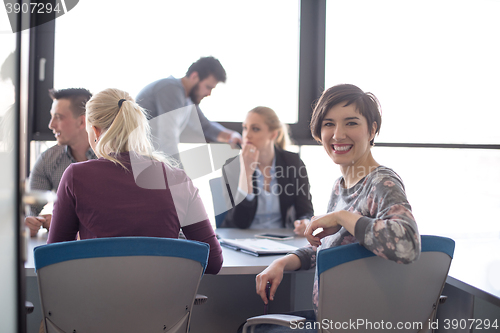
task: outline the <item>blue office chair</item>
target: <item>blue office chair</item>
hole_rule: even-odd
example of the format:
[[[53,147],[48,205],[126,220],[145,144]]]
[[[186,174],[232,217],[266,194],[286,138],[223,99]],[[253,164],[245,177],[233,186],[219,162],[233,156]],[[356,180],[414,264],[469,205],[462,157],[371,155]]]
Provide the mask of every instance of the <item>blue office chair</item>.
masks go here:
[[[229,209],[233,207],[228,200],[229,196],[224,193],[228,191],[227,186],[222,177],[217,178],[211,179],[209,181],[214,209],[214,213],[216,222],[216,227],[220,227]]]
[[[431,332],[429,325],[434,319],[454,252],[455,242],[449,238],[434,236],[421,236],[422,253],[416,262],[406,265],[399,264],[376,256],[370,251],[358,244],[351,244],[323,250],[318,253],[317,266],[319,277],[319,297],[317,322],[322,323],[325,319],[335,324],[318,327],[318,332],[324,333],[337,331],[368,332],[394,331],[415,332]],[[306,319],[298,317],[290,318],[281,316],[275,318],[273,314],[249,318],[243,329],[245,333],[250,326],[253,332],[254,325],[268,323],[291,327],[300,327],[297,323]],[[411,326],[398,329],[397,323]],[[355,322],[355,326],[342,324]],[[386,329],[380,328],[383,321]],[[386,325],[392,325],[391,329]]]
[[[208,261],[209,244],[177,239],[138,237],[117,237],[75,241],[44,245],[34,249],[35,269],[37,273],[44,325],[46,333],[101,332],[165,332],[188,332],[191,313],[197,290]]]

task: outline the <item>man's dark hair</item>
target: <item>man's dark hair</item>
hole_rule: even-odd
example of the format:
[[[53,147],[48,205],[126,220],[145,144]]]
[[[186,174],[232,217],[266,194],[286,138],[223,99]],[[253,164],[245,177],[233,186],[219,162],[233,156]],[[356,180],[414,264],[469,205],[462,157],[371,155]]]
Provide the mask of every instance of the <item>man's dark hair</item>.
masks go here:
[[[69,88],[67,89],[63,89],[59,90],[51,89],[48,91],[50,96],[53,100],[66,99],[70,100],[71,104],[71,110],[75,119],[78,117],[85,114],[85,106],[87,102],[93,95],[87,89],[81,88]]]
[[[199,80],[201,81],[213,74],[217,81],[225,83],[226,79],[226,73],[219,60],[211,56],[208,57],[203,57],[198,60],[191,65],[187,71],[186,76],[190,76],[194,72],[198,72]]]

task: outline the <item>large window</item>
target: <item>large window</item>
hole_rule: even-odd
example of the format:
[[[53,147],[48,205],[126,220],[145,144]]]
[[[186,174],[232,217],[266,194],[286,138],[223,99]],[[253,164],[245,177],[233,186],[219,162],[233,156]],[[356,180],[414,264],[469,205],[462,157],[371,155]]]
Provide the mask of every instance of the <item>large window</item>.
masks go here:
[[[378,142],[400,142],[474,144],[498,144],[500,140],[498,125],[500,121],[500,105],[497,100],[500,89],[500,49],[498,45],[500,26],[500,2],[489,0],[468,0],[462,1],[440,0],[413,0],[409,1],[393,0],[355,0],[347,1],[327,0],[326,38],[326,87],[341,83],[352,83],[367,91],[373,92],[381,101],[383,112],[383,125]]]
[[[375,147],[372,152],[377,162],[392,168],[401,175],[406,185],[407,193],[422,234],[463,235],[469,237],[490,235],[497,238],[500,228],[489,213],[499,209],[500,196],[496,190],[500,185],[499,173],[500,153],[499,149],[467,149],[469,145],[491,145],[500,143],[500,106],[497,100],[500,89],[500,49],[498,45],[500,26],[500,2],[491,0],[463,1],[435,0],[402,1],[398,0],[355,0],[349,1],[327,0],[326,13],[326,58],[325,87],[341,83],[351,83],[375,94],[382,104],[382,126],[380,136],[374,140],[389,147]],[[320,167],[313,165],[310,173],[324,174],[331,166]],[[436,148],[409,148],[411,144],[431,144]],[[329,189],[319,188],[313,195],[329,196]],[[448,144],[453,144],[462,149],[450,149]]]
[[[421,234],[434,234],[457,237],[478,238],[491,237],[498,238],[500,228],[497,219],[491,214],[500,208],[500,196],[498,189],[500,182],[500,174],[498,170],[500,163],[500,150],[460,149],[375,147],[371,150],[377,162],[393,169],[401,176],[405,185],[406,192]],[[342,176],[339,167],[331,161],[321,146],[303,146],[301,155],[306,165],[311,185],[311,191],[315,214],[320,215],[325,213],[335,179]]]
[[[500,164],[500,149],[469,149],[500,144],[500,108],[497,97],[500,86],[500,50],[497,46],[500,29],[500,0],[440,0],[357,0],[293,1],[283,0],[240,2],[218,0],[210,1],[142,1],[140,7],[93,0],[85,0],[56,21],[54,87],[84,86],[95,92],[108,87],[116,87],[129,91],[134,97],[147,83],[171,75],[181,78],[191,63],[201,56],[213,55],[220,59],[228,74],[227,83],[219,85],[200,105],[208,118],[239,129],[238,124],[228,123],[242,121],[246,112],[258,104],[275,108],[283,122],[294,123],[292,130],[298,145],[312,144],[307,127],[312,104],[323,88],[340,83],[352,83],[375,94],[382,104],[383,124],[373,152],[377,161],[401,174],[421,230],[425,233],[469,232],[465,226],[473,220],[477,230],[499,231],[483,211],[499,208],[500,196],[493,189],[500,187],[497,169]],[[301,155],[309,170],[314,207],[317,214],[324,213],[333,182],[340,174],[338,167],[329,160],[321,146],[301,146]],[[410,148],[414,144],[422,148]],[[478,208],[483,202],[486,208]]]
[[[272,107],[286,123],[296,123],[298,118],[299,1],[284,0],[239,2],[227,0],[203,1],[168,1],[146,0],[131,4],[115,1],[86,0],[80,1],[74,10],[56,20],[54,86],[58,88],[75,87],[85,87],[94,92],[111,87],[123,89],[135,97],[142,88],[153,81],[169,76],[182,77],[191,63],[200,57],[212,55],[220,60],[227,73],[227,82],[214,89],[212,96],[201,103],[202,109],[209,120],[242,122],[247,111],[258,105]]]

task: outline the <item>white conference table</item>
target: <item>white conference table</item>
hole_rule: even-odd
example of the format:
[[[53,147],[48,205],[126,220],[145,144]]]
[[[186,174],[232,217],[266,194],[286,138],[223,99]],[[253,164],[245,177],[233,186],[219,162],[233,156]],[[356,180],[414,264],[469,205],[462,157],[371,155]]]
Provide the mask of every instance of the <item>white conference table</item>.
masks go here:
[[[254,256],[224,247],[222,247],[224,260],[222,268],[218,275],[251,274],[258,274],[277,258],[281,256]],[[298,237],[290,230],[284,229],[268,230],[249,230],[218,228],[215,233],[222,238],[228,238],[232,239],[239,238],[253,238],[257,234],[266,232],[267,233],[295,236],[293,240],[279,241],[286,244],[298,247],[306,246],[308,243],[305,237]],[[27,276],[35,276],[34,269],[33,249],[38,246],[47,244],[47,232],[40,232],[37,236],[30,239],[28,244],[27,253],[27,260],[25,265]]]
[[[223,266],[218,275],[247,274],[258,274],[263,270],[277,258],[281,256],[254,256],[238,251],[233,250],[222,246],[223,250],[224,260]],[[286,244],[298,247],[306,246],[308,243],[305,237],[296,237],[291,230],[284,229],[272,230],[229,229],[223,228],[216,229],[216,235],[222,238],[236,239],[243,238],[253,238],[260,233],[266,233],[295,236],[293,240],[283,241],[279,241]]]
[[[222,246],[224,260],[222,268],[218,275],[203,275],[198,292],[209,297],[205,304],[194,307],[190,332],[218,333],[225,332],[236,332],[237,328],[249,317],[262,314],[264,310],[264,304],[255,291],[255,276],[267,267],[274,260],[281,256],[254,256],[227,248]],[[287,272],[275,296],[275,300],[269,306],[269,312],[279,313],[312,308],[312,289],[314,274],[314,270],[309,271]],[[40,231],[38,236],[29,240],[25,270],[27,279],[27,298],[35,304],[35,310],[28,318],[28,333],[37,332],[41,317],[39,306],[38,291],[34,268],[33,249],[37,246],[46,244],[47,234]],[[215,233],[222,238],[253,238],[255,234],[265,232],[293,235],[292,230],[259,230],[217,229]],[[299,247],[306,245],[308,241],[303,237],[296,237],[292,240],[282,242]],[[33,331],[36,325],[37,330]]]
[[[192,320],[191,332],[233,332],[246,318],[263,313],[263,303],[255,292],[255,275],[259,273],[280,256],[269,256],[257,257],[227,248],[223,247],[224,264],[218,275],[204,275],[198,292],[209,297],[208,303],[194,308]],[[479,239],[469,239],[452,236],[456,243],[455,252],[444,293],[450,298],[440,309],[442,318],[477,317],[473,312],[475,299],[480,298],[493,306],[494,311],[500,311],[500,240],[499,236]],[[270,311],[277,313],[311,308],[311,296],[314,271],[287,272],[278,290],[275,301],[270,305]],[[26,271],[29,300],[35,304],[35,312],[38,298],[33,260],[33,247],[46,244],[46,234],[40,233],[37,237],[30,240],[27,253]],[[222,238],[251,238],[262,230],[217,229],[216,233]],[[308,244],[304,237],[297,237],[293,240],[284,242],[298,247]],[[291,230],[266,230],[266,232],[278,232],[292,235]]]
[[[207,303],[194,309],[190,332],[235,332],[241,323],[250,317],[263,314],[264,304],[255,291],[255,277],[279,256],[261,256],[257,257],[227,248],[222,247],[224,259],[222,268],[218,275],[204,275],[199,288],[199,294],[207,295],[209,299]],[[279,313],[312,308],[312,288],[314,276],[314,270],[285,273],[284,277],[275,296],[275,300],[269,306],[269,312]],[[216,234],[222,238],[252,238],[258,233],[266,232],[293,235],[292,230],[254,230],[224,229],[216,229]],[[303,237],[296,237],[292,240],[283,242],[287,244],[299,247],[306,245],[308,241]]]

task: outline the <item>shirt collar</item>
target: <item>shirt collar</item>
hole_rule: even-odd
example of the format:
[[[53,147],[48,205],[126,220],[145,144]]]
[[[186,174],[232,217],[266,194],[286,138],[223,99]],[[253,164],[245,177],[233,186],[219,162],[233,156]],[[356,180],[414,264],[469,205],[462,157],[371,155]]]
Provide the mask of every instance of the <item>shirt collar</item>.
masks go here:
[[[66,145],[65,148],[65,152],[68,156],[69,157],[71,162],[73,163],[77,162],[76,161],[72,154],[70,146]]]
[[[65,153],[67,154],[73,164],[77,162],[75,158],[73,157],[72,152],[70,146],[66,145],[64,149],[65,149]],[[86,153],[86,159],[89,160],[93,159],[97,159],[97,157],[91,147],[89,147]]]
[[[276,153],[275,155],[271,166],[270,173],[271,177],[274,178],[276,167]],[[257,177],[263,176],[261,171],[258,166],[255,170]]]

